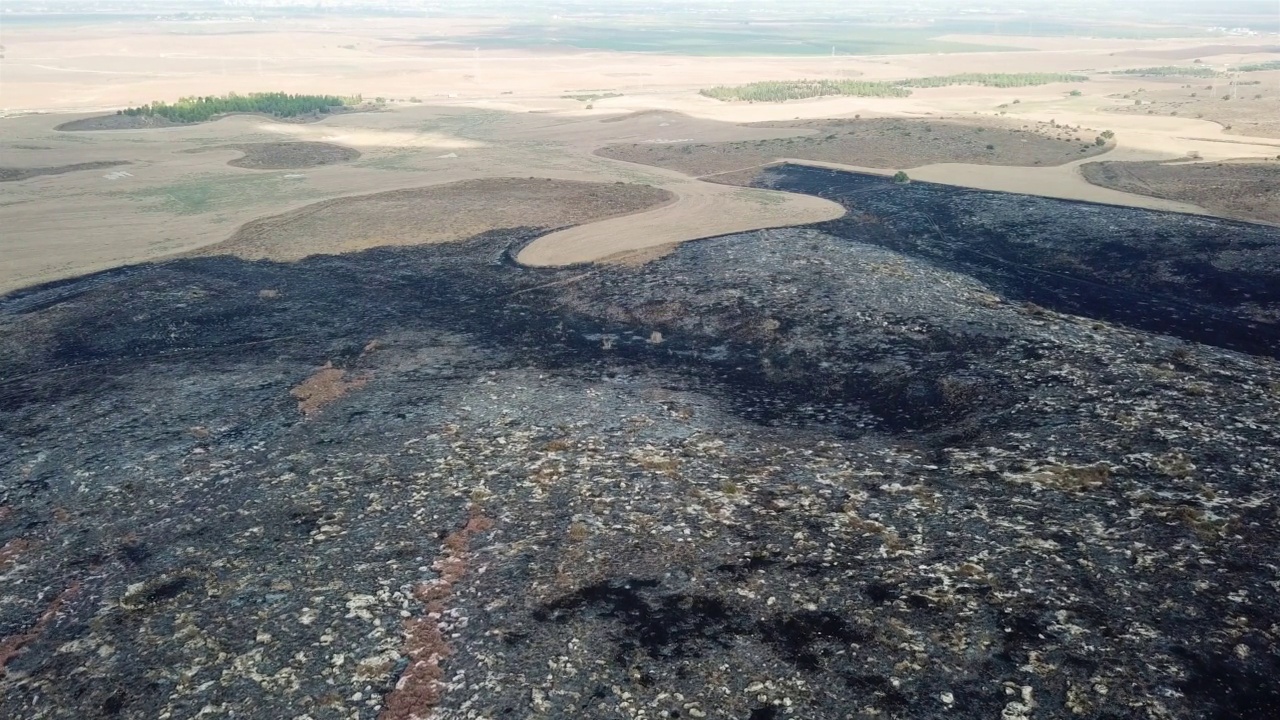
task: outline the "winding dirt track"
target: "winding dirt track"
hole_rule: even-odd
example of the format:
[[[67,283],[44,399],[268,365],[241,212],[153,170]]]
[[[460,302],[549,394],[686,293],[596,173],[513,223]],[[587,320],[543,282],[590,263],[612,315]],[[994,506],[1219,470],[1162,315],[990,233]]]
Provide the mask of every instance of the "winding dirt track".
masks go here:
[[[662,186],[676,195],[676,201],[647,211],[572,227],[543,236],[524,248],[517,257],[518,262],[533,266],[559,266],[598,261],[652,248],[725,234],[819,222],[840,217],[846,212],[839,204],[818,197],[713,184],[696,180]]]

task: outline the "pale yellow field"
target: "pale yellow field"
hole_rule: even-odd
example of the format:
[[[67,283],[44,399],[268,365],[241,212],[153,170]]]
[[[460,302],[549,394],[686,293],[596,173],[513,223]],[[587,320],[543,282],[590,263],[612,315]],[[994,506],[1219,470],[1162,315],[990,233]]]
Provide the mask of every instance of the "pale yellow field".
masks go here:
[[[0,292],[112,266],[180,253],[224,241],[246,222],[331,198],[489,177],[546,177],[567,180],[644,183],[670,190],[678,200],[641,214],[584,225],[547,236],[529,247],[521,259],[538,264],[588,261],[709,235],[828,219],[841,213],[836,205],[814,198],[705,183],[673,172],[596,157],[593,150],[613,143],[749,140],[796,135],[796,130],[739,127],[742,122],[841,116],[991,116],[1005,103],[1008,116],[1113,129],[1119,145],[1106,159],[1178,158],[1194,151],[1206,160],[1277,156],[1277,140],[1225,134],[1216,123],[1184,117],[1156,117],[1103,112],[1142,81],[1114,76],[1088,82],[1081,97],[1067,97],[1065,85],[1007,90],[967,87],[922,90],[905,99],[837,98],[779,104],[722,103],[696,94],[701,87],[761,80],[855,76],[886,78],[974,71],[1071,71],[1166,64],[1162,54],[1194,49],[1205,41],[1091,41],[1068,47],[1053,39],[1019,39],[1026,52],[839,58],[700,58],[593,52],[559,54],[431,51],[396,38],[474,31],[480,22],[355,20],[341,23],[219,23],[177,30],[171,25],[5,29],[0,96],[0,166],[46,167],[98,161],[129,161],[129,165],[0,183]],[[392,99],[384,111],[336,116],[316,124],[286,124],[255,117],[232,117],[205,124],[164,129],[68,133],[52,130],[74,111],[85,114],[185,95],[268,90],[382,96]],[[936,165],[913,170],[912,177],[936,182],[1188,211],[1198,209],[1094,187],[1084,182],[1073,165],[1049,168]],[[201,147],[291,139],[320,140],[357,148],[364,155],[353,163],[300,170],[252,170],[227,166],[237,151],[187,152]],[[1250,52],[1256,41],[1238,40],[1220,61],[1263,60],[1278,57]],[[561,95],[585,91],[623,94],[587,105]]]

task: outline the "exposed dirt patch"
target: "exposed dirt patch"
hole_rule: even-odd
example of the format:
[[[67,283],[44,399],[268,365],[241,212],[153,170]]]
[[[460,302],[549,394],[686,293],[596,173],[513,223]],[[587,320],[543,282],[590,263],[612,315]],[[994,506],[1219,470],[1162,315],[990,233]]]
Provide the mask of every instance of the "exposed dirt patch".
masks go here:
[[[235,149],[245,154],[242,157],[227,163],[231,166],[254,169],[274,170],[279,169],[302,169],[350,162],[359,158],[361,154],[358,150],[330,143],[309,141],[283,142],[236,144],[223,145],[199,150]]]
[[[32,543],[24,538],[19,537],[11,540],[0,546],[0,571],[6,570],[26,551],[31,547]]]
[[[800,159],[877,168],[909,168],[935,163],[948,162],[1019,166],[1058,165],[1105,152],[1112,146],[1096,146],[1097,130],[1046,123],[1021,123],[976,124],[951,120],[883,119],[828,119],[756,123],[751,127],[790,128],[814,133],[790,138],[732,142],[613,145],[597,151],[599,156],[671,169],[697,176],[719,173],[760,165],[782,158]]]
[[[627,114],[606,118],[599,121],[602,123],[613,123],[626,121],[652,115],[671,114],[666,111],[650,109],[633,112]]]
[[[314,254],[334,254],[384,246],[440,243],[462,239],[491,229],[518,227],[561,227],[644,210],[673,200],[671,192],[645,185],[593,183],[544,179],[499,178],[468,181],[331,200],[245,224],[229,240],[199,252],[203,254],[233,254],[244,258],[292,261]]]
[[[80,582],[76,581],[64,590],[45,608],[36,621],[27,631],[5,637],[0,642],[0,678],[7,676],[6,667],[10,661],[19,656],[27,645],[41,638],[50,623],[57,619],[64,605],[78,595],[82,587]]]
[[[80,163],[61,166],[28,168],[0,167],[0,182],[10,182],[24,180],[39,176],[56,175],[80,171],[100,169],[132,164],[128,161],[101,161],[97,162]]]
[[[409,662],[392,691],[386,696],[386,705],[379,717],[383,720],[411,720],[431,711],[439,704],[447,688],[442,662],[453,651],[446,639],[446,633],[456,636],[459,622],[447,616],[447,603],[454,591],[454,586],[463,580],[471,564],[471,537],[493,529],[494,522],[472,506],[468,521],[463,527],[446,537],[433,567],[440,575],[435,580],[417,584],[412,595],[425,609],[425,616],[406,620],[404,654]]]
[[[1084,177],[1093,184],[1122,191],[1179,201],[1193,202],[1222,215],[1246,219],[1280,223],[1280,161],[1197,163],[1129,162],[1104,161],[1084,164],[1080,168]]]
[[[332,363],[327,364],[289,392],[298,402],[299,411],[306,417],[311,417],[330,404],[351,392],[364,386],[368,381],[368,376],[349,377],[345,370],[333,367]]]

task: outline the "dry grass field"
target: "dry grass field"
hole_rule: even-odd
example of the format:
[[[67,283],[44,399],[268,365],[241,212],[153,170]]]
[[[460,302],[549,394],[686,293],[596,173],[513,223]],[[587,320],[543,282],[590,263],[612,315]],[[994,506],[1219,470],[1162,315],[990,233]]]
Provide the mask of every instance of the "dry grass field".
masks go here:
[[[447,234],[509,225],[519,214],[468,196],[464,223],[449,206],[456,184],[495,178],[542,178],[564,192],[537,199],[539,222],[587,224],[555,233],[525,249],[527,263],[580,262],[622,256],[633,260],[688,238],[833,218],[840,210],[830,202],[702,181],[693,178],[784,158],[880,171],[911,167],[913,179],[1130,205],[1258,217],[1228,204],[1197,207],[1198,197],[1148,193],[1141,185],[1091,185],[1078,168],[1104,149],[1109,162],[1183,159],[1192,153],[1209,162],[1280,155],[1266,120],[1273,86],[1261,98],[1200,110],[1134,111],[1130,98],[1140,92],[1156,98],[1158,84],[1149,78],[1107,74],[1109,70],[1203,60],[1226,65],[1280,58],[1274,45],[1247,37],[1206,41],[954,37],[947,42],[1020,48],[1012,51],[841,57],[650,56],[620,51],[478,50],[414,43],[415,35],[463,37],[493,29],[487,20],[357,19],[337,25],[323,21],[17,25],[5,29],[3,113],[0,113],[0,291],[203,248],[236,248],[259,220],[352,196],[413,190],[426,200],[390,212],[377,226],[453,227]],[[705,86],[809,78],[895,79],[962,72],[1089,72],[1090,81],[1010,89],[970,86],[918,89],[908,98],[836,97],[784,103],[721,102],[697,94]],[[192,126],[115,120],[115,108],[196,94],[278,91],[362,95],[381,111],[338,114],[312,124],[233,116]],[[292,236],[281,247],[254,251],[291,257],[406,241],[407,232]],[[610,216],[609,207],[579,206],[574,182],[648,187],[605,205],[641,211],[624,221]],[[1253,108],[1225,130],[1221,113]],[[1158,102],[1187,102],[1176,83]],[[1098,132],[1112,130],[1116,138],[1104,148],[1093,143]],[[648,207],[662,192],[674,199]]]
[[[461,240],[489,230],[516,227],[554,228],[639,212],[673,200],[672,193],[649,185],[600,183],[528,178],[489,178],[328,200],[286,213],[246,223],[229,240],[200,250],[208,254],[232,254],[246,259],[297,260],[312,254],[334,254],[384,246],[424,244]]]
[[[888,169],[914,168],[922,165],[951,162],[986,165],[1055,166],[1100,154],[1112,148],[1094,143],[1101,130],[1070,128],[1038,122],[1023,124],[1000,120],[982,121],[880,118],[872,119],[829,119],[759,123],[761,127],[801,130],[811,134],[776,139],[712,143],[634,144],[605,147],[598,154],[604,157],[674,169],[692,176],[706,176],[764,164],[782,158]]]
[[[1081,171],[1089,182],[1117,190],[1185,202],[1194,202],[1217,214],[1280,224],[1280,160],[1263,161],[1202,163],[1192,162],[1163,163],[1159,162],[1097,162],[1081,165]]]
[[[1129,115],[1184,117],[1207,120],[1222,126],[1227,134],[1250,137],[1280,139],[1280,71],[1243,73],[1233,78],[1145,78],[1140,87],[1110,96],[1116,103],[1108,111]]]

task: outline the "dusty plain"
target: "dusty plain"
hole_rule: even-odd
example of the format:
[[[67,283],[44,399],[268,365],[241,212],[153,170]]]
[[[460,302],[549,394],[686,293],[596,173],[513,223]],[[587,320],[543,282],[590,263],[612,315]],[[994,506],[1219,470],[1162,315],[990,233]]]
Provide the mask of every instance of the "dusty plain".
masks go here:
[[[16,26],[5,31],[4,118],[0,118],[0,165],[8,178],[90,163],[130,163],[122,167],[39,175],[0,188],[1,291],[105,268],[220,245],[252,220],[337,198],[489,178],[549,178],[561,181],[646,184],[674,193],[675,201],[625,222],[573,228],[525,249],[522,262],[549,264],[615,258],[695,237],[832,219],[843,211],[830,202],[758,189],[727,189],[694,179],[702,166],[643,167],[649,155],[729,146],[707,170],[718,173],[787,158],[879,171],[912,170],[911,177],[941,183],[1192,212],[1230,212],[1230,208],[1210,207],[1091,185],[1078,167],[1099,152],[1108,161],[1156,161],[1196,156],[1208,162],[1277,156],[1280,145],[1261,120],[1224,129],[1217,106],[1198,112],[1133,112],[1130,97],[1143,93],[1157,99],[1186,84],[1103,72],[1168,63],[1174,54],[1222,65],[1276,59],[1275,44],[1255,38],[1089,41],[1068,49],[1056,38],[1018,38],[1023,50],[932,55],[723,58],[600,52],[463,50],[410,41],[416,34],[465,36],[486,29],[485,22],[369,19],[334,24],[320,21],[89,26]],[[154,99],[278,89],[383,98],[376,112],[350,113],[305,125],[237,115],[199,125],[93,132],[58,132],[56,125]],[[1090,71],[1089,83],[1006,89],[967,86],[917,90],[908,99],[834,98],[782,103],[725,103],[697,95],[698,88],[759,80],[823,77],[892,78],[1012,69],[1019,71]],[[281,148],[290,140],[345,147],[319,166],[300,168],[278,157],[241,156],[236,148]],[[1254,73],[1248,90],[1248,117],[1280,116],[1280,73]],[[936,118],[959,131],[930,150],[897,135],[897,121]],[[961,141],[968,125],[1002,135],[1007,127],[1032,131],[994,145]],[[549,228],[586,219],[567,209],[543,218]],[[1102,129],[1117,134],[1105,149],[1089,144]],[[827,139],[830,122],[849,126],[836,144]],[[1060,154],[1037,144],[1067,134]],[[991,38],[950,38],[985,48]],[[334,244],[318,237],[315,252],[332,251]]]

